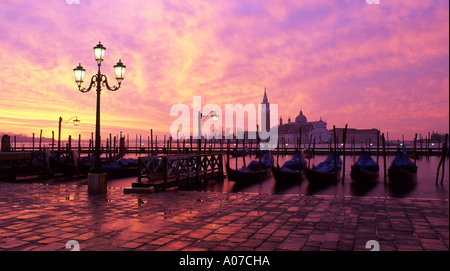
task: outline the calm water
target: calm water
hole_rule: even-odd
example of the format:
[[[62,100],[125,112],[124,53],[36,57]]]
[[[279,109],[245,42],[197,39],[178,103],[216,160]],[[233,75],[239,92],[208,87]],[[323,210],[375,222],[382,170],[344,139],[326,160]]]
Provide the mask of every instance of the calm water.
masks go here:
[[[184,189],[221,192],[240,192],[263,193],[290,194],[299,194],[312,195],[316,194],[325,195],[345,195],[368,196],[406,197],[423,198],[449,198],[449,162],[448,157],[445,162],[445,173],[443,185],[435,185],[437,169],[440,157],[434,156],[428,158],[424,157],[416,161],[418,168],[417,185],[403,189],[397,189],[389,184],[389,178],[387,184],[384,184],[384,177],[383,158],[379,156],[380,171],[380,175],[376,184],[371,187],[359,187],[354,185],[350,176],[351,165],[357,160],[358,156],[346,156],[345,175],[344,181],[318,190],[312,190],[304,175],[300,183],[285,187],[278,187],[272,175],[263,180],[259,183],[243,187],[236,185],[236,183],[225,178],[223,183],[217,181],[211,180],[204,184]],[[131,182],[136,182],[137,178],[125,178],[127,179],[108,180],[108,186],[123,187],[131,187]],[[310,160],[311,165],[316,164],[326,159],[326,155],[318,155]],[[285,161],[290,159],[292,155],[283,156],[279,155],[279,162],[280,166]],[[394,157],[394,156],[388,156],[386,164],[388,169]],[[235,159],[230,157],[230,164],[233,169],[235,165]],[[238,157],[238,167],[243,166],[242,157]],[[247,165],[254,157],[246,157]],[[274,154],[275,164],[277,159]],[[376,160],[376,154],[372,157]]]

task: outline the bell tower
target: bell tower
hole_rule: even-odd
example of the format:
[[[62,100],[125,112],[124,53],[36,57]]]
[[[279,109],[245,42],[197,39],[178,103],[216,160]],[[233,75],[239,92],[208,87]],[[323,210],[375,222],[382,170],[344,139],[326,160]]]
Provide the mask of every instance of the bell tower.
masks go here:
[[[270,132],[270,104],[267,97],[266,89],[265,87],[263,100],[261,104],[261,120],[265,119],[265,127],[260,127],[266,130],[264,131]],[[262,120],[261,123],[262,125]]]

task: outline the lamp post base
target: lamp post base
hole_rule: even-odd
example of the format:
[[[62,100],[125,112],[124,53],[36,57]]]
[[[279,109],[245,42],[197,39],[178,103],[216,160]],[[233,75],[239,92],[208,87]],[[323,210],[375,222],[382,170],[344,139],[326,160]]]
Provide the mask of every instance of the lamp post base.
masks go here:
[[[105,194],[107,191],[107,174],[105,173],[89,173],[88,176],[88,193],[91,194]]]

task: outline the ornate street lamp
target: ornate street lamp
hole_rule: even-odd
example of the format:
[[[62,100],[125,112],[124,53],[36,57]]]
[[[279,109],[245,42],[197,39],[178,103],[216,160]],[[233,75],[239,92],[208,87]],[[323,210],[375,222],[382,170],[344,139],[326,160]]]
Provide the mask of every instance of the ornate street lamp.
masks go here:
[[[79,126],[80,123],[80,119],[79,121],[76,116],[71,117],[71,118],[66,121],[63,121],[63,119],[60,115],[59,119],[58,136],[58,161],[60,157],[59,157],[61,150],[61,128],[62,124],[68,124],[72,119],[73,121],[73,125],[75,126]]]
[[[199,110],[198,112],[198,150],[200,155],[201,153],[201,121],[204,121],[210,118],[211,118],[213,122],[216,122],[218,120],[218,116],[215,111],[210,111],[210,113],[204,116],[203,115]]]
[[[85,69],[81,66],[81,62],[74,70],[75,82],[77,83],[79,91],[84,93],[90,91],[94,85],[96,88],[97,99],[96,112],[95,147],[93,168],[91,168],[88,180],[93,182],[92,187],[98,187],[97,191],[101,193],[106,192],[106,174],[103,169],[100,158],[100,97],[102,85],[111,91],[115,91],[119,89],[124,78],[124,72],[126,67],[120,60],[117,64],[113,66],[118,86],[110,87],[106,75],[102,74],[100,69],[106,49],[100,42],[93,48],[94,50],[95,60],[97,61],[98,69],[98,73],[92,76],[90,84],[88,88],[81,88],[81,85],[84,81]],[[101,189],[100,186],[104,186]]]

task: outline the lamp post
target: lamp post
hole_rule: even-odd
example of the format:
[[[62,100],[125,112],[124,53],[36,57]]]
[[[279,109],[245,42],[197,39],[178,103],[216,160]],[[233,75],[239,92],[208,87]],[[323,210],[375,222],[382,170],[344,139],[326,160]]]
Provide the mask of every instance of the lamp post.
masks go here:
[[[213,122],[216,122],[218,119],[218,115],[214,112],[216,111],[212,111],[208,114],[204,116],[203,115],[199,110],[198,113],[198,150],[200,155],[201,153],[201,121],[208,120],[206,119],[212,118]]]
[[[115,91],[119,89],[124,78],[124,72],[126,67],[120,60],[117,64],[113,66],[118,86],[109,87],[107,76],[101,73],[101,63],[103,60],[106,48],[99,42],[94,48],[95,60],[97,61],[98,69],[98,73],[92,76],[90,84],[88,88],[81,88],[81,84],[83,83],[86,70],[81,66],[81,62],[74,70],[75,82],[77,83],[79,91],[83,93],[90,91],[93,86],[96,86],[97,101],[96,106],[96,117],[95,140],[94,162],[88,177],[88,191],[95,193],[106,193],[106,174],[103,169],[100,158],[100,101],[101,87],[102,85],[111,91]]]
[[[75,126],[79,126],[80,122],[80,120],[78,120],[76,116],[71,117],[69,120],[65,121],[64,122],[61,116],[59,118],[58,138],[58,154],[59,152],[60,154],[61,148],[61,127],[63,123],[66,124],[70,122],[73,118],[73,125]],[[59,157],[59,153],[58,155],[58,159]]]

